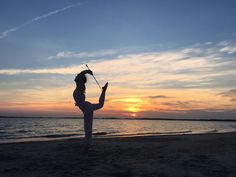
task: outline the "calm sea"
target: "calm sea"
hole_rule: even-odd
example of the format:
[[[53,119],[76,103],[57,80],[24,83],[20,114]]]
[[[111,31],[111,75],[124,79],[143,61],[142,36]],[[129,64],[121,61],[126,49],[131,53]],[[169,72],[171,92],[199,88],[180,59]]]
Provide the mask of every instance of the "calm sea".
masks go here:
[[[93,128],[94,137],[127,136],[136,136],[155,135],[178,134],[210,133],[227,132],[232,132],[236,131],[236,122],[230,121],[186,121],[180,120],[176,121],[168,120],[125,120],[121,119],[117,120],[111,119],[94,119],[94,123]],[[65,138],[75,138],[84,136],[83,125],[83,119],[71,118],[0,118],[0,143],[29,141],[50,140]]]

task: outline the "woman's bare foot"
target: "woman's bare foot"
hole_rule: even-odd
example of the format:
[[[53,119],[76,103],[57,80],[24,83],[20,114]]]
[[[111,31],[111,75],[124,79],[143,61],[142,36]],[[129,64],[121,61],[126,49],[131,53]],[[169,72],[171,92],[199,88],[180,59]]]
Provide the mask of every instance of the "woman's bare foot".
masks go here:
[[[108,86],[108,81],[102,88],[103,91],[106,91]]]

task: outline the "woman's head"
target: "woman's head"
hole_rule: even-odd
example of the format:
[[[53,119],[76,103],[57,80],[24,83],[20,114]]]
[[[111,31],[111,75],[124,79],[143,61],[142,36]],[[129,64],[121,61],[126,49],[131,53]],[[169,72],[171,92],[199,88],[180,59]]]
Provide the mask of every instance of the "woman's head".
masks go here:
[[[79,74],[75,77],[74,81],[78,84],[85,84],[87,81],[87,79],[85,75],[81,75]]]
[[[85,75],[78,74],[75,78],[74,81],[75,81],[77,86],[80,90],[85,92],[85,84],[87,81],[87,79]]]

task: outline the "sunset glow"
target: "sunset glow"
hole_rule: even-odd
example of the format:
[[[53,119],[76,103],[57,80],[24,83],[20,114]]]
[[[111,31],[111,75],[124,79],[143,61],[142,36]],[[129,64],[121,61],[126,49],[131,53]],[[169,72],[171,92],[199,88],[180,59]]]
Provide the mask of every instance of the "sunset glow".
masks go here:
[[[25,6],[21,5],[16,8],[23,8],[26,13],[24,17],[21,12],[6,12],[3,7],[10,7],[7,0],[5,5],[1,4],[2,9],[0,33],[1,56],[0,79],[0,115],[55,116],[82,116],[81,112],[74,104],[72,94],[75,87],[74,77],[81,71],[86,69],[85,64],[89,65],[101,86],[109,82],[104,109],[96,112],[95,117],[171,117],[176,118],[181,117],[204,118],[213,117],[236,118],[236,86],[235,82],[236,74],[236,39],[232,36],[236,29],[234,24],[235,19],[234,10],[230,16],[224,13],[220,14],[221,20],[229,23],[218,28],[218,23],[214,16],[219,15],[218,10],[212,12],[204,11],[202,15],[208,18],[203,23],[199,22],[199,13],[191,12],[191,16],[181,14],[178,8],[168,4],[170,9],[167,14],[161,9],[160,2],[152,1],[148,6],[145,0],[139,6],[143,11],[132,10],[133,4],[126,1],[128,9],[124,9],[124,5],[117,2],[116,6],[108,1],[106,6],[100,6],[99,2],[94,2],[87,6],[75,4],[60,3],[56,4],[49,2],[47,9],[43,1],[35,10],[33,4]],[[86,100],[97,104],[101,92],[93,77],[87,76],[88,81],[86,85]],[[204,30],[199,29],[200,25],[209,28]],[[10,14],[9,19],[5,19],[5,13]],[[185,4],[191,9],[193,4]],[[125,10],[121,15],[119,9]],[[156,10],[150,11],[151,6]],[[196,22],[190,25],[192,21]],[[99,8],[95,8],[98,4]]]

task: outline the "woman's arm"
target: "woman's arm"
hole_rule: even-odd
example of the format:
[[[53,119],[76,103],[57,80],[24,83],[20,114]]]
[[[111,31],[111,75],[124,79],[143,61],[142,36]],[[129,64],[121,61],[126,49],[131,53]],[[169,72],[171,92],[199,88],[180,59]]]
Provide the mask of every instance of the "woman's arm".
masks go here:
[[[82,70],[80,74],[84,75],[87,74],[93,75],[93,72],[90,70],[83,70],[83,72]]]
[[[79,83],[83,83],[83,85],[86,81],[86,79],[85,74],[89,74],[93,75],[93,72],[90,70],[85,70],[81,71],[75,78],[74,81],[78,84]],[[85,82],[84,80],[85,77]]]

